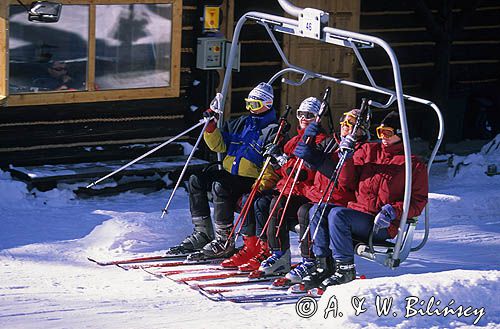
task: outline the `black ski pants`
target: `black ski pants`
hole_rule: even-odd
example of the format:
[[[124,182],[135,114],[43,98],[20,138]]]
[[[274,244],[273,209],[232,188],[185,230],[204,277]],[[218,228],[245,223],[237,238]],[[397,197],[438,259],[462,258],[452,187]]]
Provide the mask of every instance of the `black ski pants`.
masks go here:
[[[259,196],[254,205],[254,213],[257,227],[256,231],[258,236],[261,233],[271,211],[277,202],[279,202],[274,213],[269,222],[266,233],[266,238],[263,237],[263,241],[267,239],[270,249],[274,251],[285,251],[290,248],[290,242],[289,231],[294,231],[295,226],[298,224],[298,218],[297,214],[298,210],[301,206],[309,201],[308,199],[302,196],[298,196],[292,195],[291,197],[280,228],[280,222],[284,209],[287,198],[285,195],[278,201],[278,196],[274,193],[270,193]]]
[[[244,177],[231,174],[225,170],[208,170],[200,173],[191,175],[188,182],[189,201],[191,216],[195,217],[210,216],[209,199],[207,193],[211,193],[214,209],[214,221],[216,225],[227,225],[233,223],[234,217],[234,213],[237,209],[237,200],[244,194],[249,192],[255,180],[254,178]]]

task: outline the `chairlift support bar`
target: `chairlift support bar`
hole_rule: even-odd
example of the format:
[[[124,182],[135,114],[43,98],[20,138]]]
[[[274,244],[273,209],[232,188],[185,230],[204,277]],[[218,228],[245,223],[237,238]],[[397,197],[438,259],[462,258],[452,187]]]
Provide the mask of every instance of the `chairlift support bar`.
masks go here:
[[[371,101],[369,105],[380,108],[387,108],[397,101],[400,119],[405,158],[405,184],[403,210],[394,251],[388,259],[377,261],[390,268],[397,267],[401,261],[400,253],[407,221],[411,192],[411,179],[412,175],[411,162],[411,152],[404,100],[410,101],[429,106],[435,111],[439,124],[439,132],[435,145],[428,162],[428,173],[444,136],[444,124],[442,115],[438,107],[431,101],[408,95],[403,94],[401,78],[398,61],[394,52],[387,42],[377,37],[325,26],[321,30],[321,35],[317,37],[317,41],[352,48],[370,83],[367,85],[311,71],[291,64],[274,36],[273,31],[304,37],[299,31],[299,20],[258,12],[253,11],[245,14],[239,19],[235,27],[221,92],[223,96],[220,107],[223,112],[229,86],[240,33],[245,22],[249,20],[255,21],[264,26],[287,68],[283,69],[270,78],[269,83],[273,83],[278,77],[290,72],[302,74],[302,78],[298,81],[293,81],[283,78],[281,82],[297,86],[312,78],[321,79],[389,96],[388,101],[384,104]],[[359,51],[363,48],[372,48],[376,46],[381,47],[389,57],[392,67],[395,89],[392,90],[378,86],[369,71]],[[287,0],[278,0],[281,6],[292,16],[299,17],[302,12],[311,8],[304,9],[291,5]],[[427,204],[425,211],[425,232],[424,237],[420,244],[410,250],[415,251],[423,247],[429,236],[429,217]],[[222,128],[223,120],[223,115],[217,125]],[[218,153],[218,160],[222,160],[222,154]]]

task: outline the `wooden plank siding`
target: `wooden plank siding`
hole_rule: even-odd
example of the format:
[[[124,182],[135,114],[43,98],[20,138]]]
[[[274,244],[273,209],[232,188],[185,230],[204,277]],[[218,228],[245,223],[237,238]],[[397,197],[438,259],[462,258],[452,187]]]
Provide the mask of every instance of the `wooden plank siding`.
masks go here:
[[[481,1],[461,30],[455,36],[451,44],[449,96],[452,104],[460,104],[461,109],[448,108],[450,112],[446,123],[447,135],[453,140],[461,140],[462,134],[456,131],[462,129],[464,112],[468,98],[475,93],[494,95],[498,90],[500,83],[500,14],[500,1],[487,0]],[[436,51],[436,44],[423,19],[416,11],[414,3],[409,1],[373,1],[361,0],[360,32],[380,37],[389,43],[394,50],[400,64],[403,83],[403,91],[408,94],[425,98],[435,101],[432,88],[436,75],[436,59],[439,55]],[[406,102],[410,127],[411,137],[433,138],[429,126],[435,125],[435,117],[429,112],[427,107],[414,103]],[[387,55],[379,49],[361,51],[377,83],[381,86],[393,88],[392,74]],[[468,2],[461,0],[455,2],[452,12],[454,22],[458,21],[464,13],[461,8]],[[438,12],[439,2],[426,1],[434,17]],[[357,98],[370,97],[380,100],[385,99],[363,91],[357,91]],[[358,80],[369,83],[359,67],[358,71]],[[374,122],[378,122],[385,112],[375,115]]]
[[[37,106],[24,106],[0,108],[0,166],[11,164],[20,164],[65,163],[96,160],[129,159],[146,151],[135,151],[121,146],[129,144],[159,143],[187,128],[199,119],[200,113],[192,111],[190,97],[196,97],[204,93],[197,91],[204,88],[204,79],[195,67],[196,34],[199,33],[200,6],[196,0],[183,0],[182,25],[180,72],[180,96],[176,98],[153,99],[69,104],[61,104]],[[177,154],[183,151],[177,146],[164,148],[163,154]],[[200,84],[193,86],[193,80],[199,80]],[[198,104],[201,108],[206,104]]]

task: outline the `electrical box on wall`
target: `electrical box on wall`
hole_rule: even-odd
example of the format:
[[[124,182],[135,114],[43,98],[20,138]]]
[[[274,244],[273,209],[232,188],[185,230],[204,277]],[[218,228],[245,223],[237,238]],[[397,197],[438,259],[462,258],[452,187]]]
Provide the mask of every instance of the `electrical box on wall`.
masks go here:
[[[205,70],[216,69],[220,69],[224,68],[225,58],[225,45],[226,41],[224,38],[214,37],[200,37],[197,41],[197,55],[196,68]]]

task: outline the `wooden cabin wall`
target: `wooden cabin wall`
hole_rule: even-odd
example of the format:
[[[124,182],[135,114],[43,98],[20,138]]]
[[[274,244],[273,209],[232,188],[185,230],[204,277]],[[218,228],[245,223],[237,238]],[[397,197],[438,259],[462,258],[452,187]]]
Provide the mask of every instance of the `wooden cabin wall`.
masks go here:
[[[451,19],[456,26],[465,16],[463,28],[455,32],[451,46],[449,73],[450,77],[448,94],[445,87],[437,90],[433,90],[437,77],[443,73],[438,72],[437,64],[442,55],[433,36],[427,27],[425,19],[417,11],[416,3],[423,2],[430,6],[433,17],[437,16],[441,6],[448,1],[397,1],[383,0],[377,1],[361,0],[360,32],[380,37],[389,43],[395,52],[400,64],[404,93],[428,99],[437,103],[445,114],[446,134],[446,141],[455,142],[465,138],[467,130],[476,129],[470,124],[474,119],[476,109],[470,99],[481,95],[494,101],[499,112],[498,103],[500,72],[500,1],[496,0],[473,1],[463,0],[454,2]],[[406,102],[411,137],[421,137],[432,140],[436,131],[437,120],[428,107],[414,103]],[[393,88],[392,72],[388,58],[381,50],[366,50],[362,52],[377,84]],[[374,122],[378,123],[387,110],[374,115]],[[358,79],[368,83],[362,71],[358,68]],[[358,91],[357,98],[370,96],[368,92]],[[470,13],[463,9],[478,4],[476,10]],[[443,104],[439,99],[447,93],[448,103]]]
[[[186,129],[200,118],[201,109],[206,107],[206,83],[203,73],[196,69],[196,39],[200,30],[201,5],[199,1],[191,0],[183,0],[180,98],[110,102],[14,107],[0,107],[0,166],[11,164],[19,165],[36,164],[63,163],[117,159],[132,159],[143,153],[145,149],[135,148],[123,148],[124,145],[162,142]],[[181,151],[179,146],[167,147],[157,154],[176,154]]]

